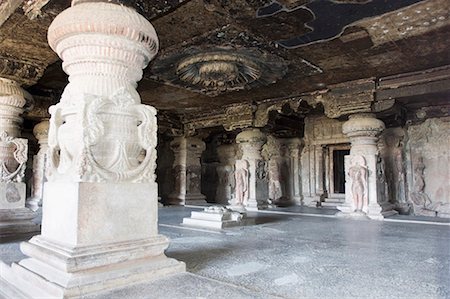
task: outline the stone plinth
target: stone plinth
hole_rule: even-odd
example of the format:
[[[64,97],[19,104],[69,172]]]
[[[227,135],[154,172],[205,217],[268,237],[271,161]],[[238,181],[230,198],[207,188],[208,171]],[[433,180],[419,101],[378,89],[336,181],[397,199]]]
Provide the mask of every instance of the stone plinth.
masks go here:
[[[206,196],[201,193],[201,155],[205,149],[205,143],[200,139],[193,137],[176,137],[171,143],[171,149],[173,150],[175,158],[173,166],[173,173],[175,180],[174,191],[168,196],[169,204],[175,205],[196,204],[206,204]]]
[[[249,129],[237,134],[236,141],[242,153],[241,159],[236,160],[235,169],[235,180],[236,184],[235,191],[235,196],[230,207],[234,210],[255,210],[264,209],[269,206],[268,195],[268,181],[266,167],[266,162],[262,157],[261,153],[262,147],[266,141],[266,136],[258,129]]]
[[[243,225],[247,223],[247,220],[244,213],[236,212],[226,208],[219,206],[206,207],[203,211],[195,211],[191,212],[191,217],[183,219],[183,225],[206,228],[217,229],[222,229],[228,227]]]
[[[371,219],[381,220],[385,216],[394,213],[385,203],[386,199],[379,196],[378,172],[379,163],[378,150],[377,145],[378,137],[385,127],[383,122],[375,118],[374,114],[362,113],[350,116],[348,121],[343,126],[343,133],[349,137],[351,144],[350,155],[345,157],[345,170],[346,174],[345,193],[345,203],[338,208],[344,216],[367,217]]]
[[[27,199],[27,205],[31,210],[36,211],[42,204],[43,193],[44,183],[47,181],[46,176],[47,155],[48,149],[48,139],[49,121],[45,120],[38,124],[34,127],[33,132],[39,144],[39,150],[37,154],[33,157],[33,173],[31,191],[31,197]]]
[[[1,268],[1,278],[9,283],[9,295],[18,290],[30,298],[77,298],[158,278],[168,274],[185,271],[185,264],[166,257],[163,252],[168,245],[168,239],[158,234],[157,225],[157,185],[155,181],[157,130],[156,111],[153,107],[143,105],[135,88],[142,75],[142,70],[156,54],[158,49],[158,40],[153,26],[143,17],[130,8],[109,2],[74,2],[71,7],[57,16],[49,28],[48,38],[51,48],[56,51],[63,61],[63,68],[69,76],[69,83],[65,89],[60,102],[50,108],[51,115],[50,119],[47,182],[44,186],[42,234],[21,245],[21,251],[29,257],[9,267],[3,264]]]
[[[24,182],[24,176],[26,164],[28,158],[27,154],[28,150],[28,140],[20,138],[20,128],[22,121],[21,115],[27,102],[31,96],[14,81],[0,78],[0,241],[34,233],[39,231],[39,225],[34,224],[31,220],[36,216],[33,212],[25,207],[26,187]]]

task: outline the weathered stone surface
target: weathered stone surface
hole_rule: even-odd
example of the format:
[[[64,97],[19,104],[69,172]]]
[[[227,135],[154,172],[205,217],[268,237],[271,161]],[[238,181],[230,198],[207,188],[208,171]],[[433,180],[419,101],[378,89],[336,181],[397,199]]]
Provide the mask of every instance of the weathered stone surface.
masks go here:
[[[407,130],[408,137],[406,150],[407,172],[407,188],[408,192],[407,197],[413,208],[415,214],[420,215],[446,217],[450,217],[450,188],[449,184],[450,178],[448,167],[450,156],[449,152],[450,146],[449,141],[450,123],[448,118],[436,119],[431,118],[420,124],[410,126]]]
[[[174,153],[175,158],[173,163],[172,170],[175,185],[172,193],[168,197],[168,204],[179,205],[197,203],[206,203],[206,196],[201,193],[201,175],[202,175],[200,158],[202,153],[205,149],[205,144],[201,139],[193,137],[176,137],[171,143],[171,148]]]

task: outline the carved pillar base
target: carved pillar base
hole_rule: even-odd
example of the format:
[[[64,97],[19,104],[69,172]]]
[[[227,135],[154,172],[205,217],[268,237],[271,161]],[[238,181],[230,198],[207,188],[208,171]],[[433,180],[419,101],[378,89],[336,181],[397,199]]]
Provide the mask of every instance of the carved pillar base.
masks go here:
[[[25,183],[9,182],[7,183],[0,183],[0,241],[7,241],[19,237],[24,237],[35,234],[40,231],[40,226],[32,221],[36,216],[36,214],[27,208],[25,208],[25,193],[26,187]]]
[[[144,282],[169,274],[185,271],[185,264],[166,257],[163,252],[168,246],[168,238],[157,234],[157,183],[46,183],[44,192],[45,204],[43,208],[43,227],[41,235],[33,237],[30,241],[21,244],[21,251],[30,257],[13,264],[11,268],[3,264],[1,268],[2,278],[30,297],[59,298],[68,298],[77,297],[103,290],[124,287],[132,283]]]

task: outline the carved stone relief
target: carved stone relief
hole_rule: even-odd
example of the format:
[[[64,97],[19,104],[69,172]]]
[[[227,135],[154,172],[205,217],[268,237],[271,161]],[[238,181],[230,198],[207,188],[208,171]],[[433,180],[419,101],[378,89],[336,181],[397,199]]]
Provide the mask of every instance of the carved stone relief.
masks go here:
[[[409,199],[413,206],[414,213],[417,215],[423,215],[445,217],[450,217],[450,187],[448,183],[450,180],[450,174],[447,166],[450,162],[450,145],[449,143],[450,121],[449,117],[443,118],[431,118],[420,124],[410,126],[407,130],[408,137],[406,149],[407,161],[410,166],[407,179],[408,183]]]

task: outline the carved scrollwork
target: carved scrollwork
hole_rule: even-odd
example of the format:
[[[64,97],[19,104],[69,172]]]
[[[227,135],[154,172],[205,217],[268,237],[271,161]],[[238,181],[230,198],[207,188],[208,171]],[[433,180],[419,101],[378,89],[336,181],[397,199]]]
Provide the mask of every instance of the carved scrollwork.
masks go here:
[[[25,170],[26,166],[28,147],[27,139],[17,138],[8,136],[7,132],[4,131],[0,133],[0,147],[1,155],[0,182],[8,182],[12,181],[17,182],[23,182]],[[11,157],[11,149],[14,148],[13,151]]]
[[[51,115],[49,137],[49,180],[58,180],[61,174],[65,174],[76,181],[91,182],[118,181],[139,183],[154,181],[156,164],[156,110],[152,107],[140,104],[138,93],[121,88],[108,98],[87,94],[81,95],[82,100],[78,105],[74,106],[63,100],[58,104],[50,109]],[[63,97],[81,97],[68,92]]]

